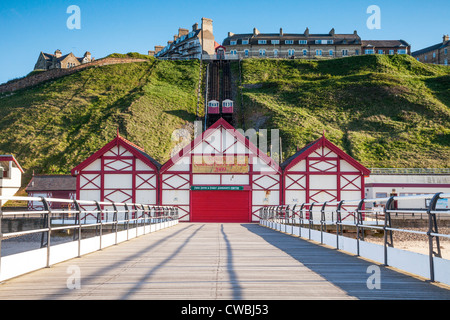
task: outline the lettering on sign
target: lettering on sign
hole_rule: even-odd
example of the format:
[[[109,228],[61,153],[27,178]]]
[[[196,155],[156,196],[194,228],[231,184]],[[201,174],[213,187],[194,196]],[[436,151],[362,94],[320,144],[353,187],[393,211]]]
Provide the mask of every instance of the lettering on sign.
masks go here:
[[[249,173],[249,165],[248,156],[234,156],[236,155],[228,156],[222,156],[200,155],[194,155],[192,158],[192,172],[195,173]]]

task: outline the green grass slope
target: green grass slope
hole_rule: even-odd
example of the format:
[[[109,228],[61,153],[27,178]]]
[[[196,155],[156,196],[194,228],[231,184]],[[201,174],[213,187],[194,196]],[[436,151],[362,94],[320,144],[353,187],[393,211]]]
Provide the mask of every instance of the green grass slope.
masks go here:
[[[152,157],[163,163],[170,157],[170,151],[176,142],[171,141],[171,134],[176,129],[187,127],[195,120],[197,96],[196,90],[199,79],[199,61],[160,61],[150,58],[148,62],[131,63],[89,68],[74,74],[31,88],[0,96],[0,154],[14,154],[26,171],[25,182],[34,169],[36,173],[69,173],[71,169],[96,151],[115,136],[118,127],[121,135],[145,149]]]
[[[299,147],[318,138],[324,131],[327,138],[367,167],[450,167],[450,67],[423,64],[408,56],[371,55],[319,61],[261,59],[250,59],[242,61],[242,110],[245,123],[240,123],[245,129],[252,128],[279,129],[282,140],[284,158],[293,154]],[[243,119],[241,114],[236,119]],[[238,94],[238,103],[241,98]]]

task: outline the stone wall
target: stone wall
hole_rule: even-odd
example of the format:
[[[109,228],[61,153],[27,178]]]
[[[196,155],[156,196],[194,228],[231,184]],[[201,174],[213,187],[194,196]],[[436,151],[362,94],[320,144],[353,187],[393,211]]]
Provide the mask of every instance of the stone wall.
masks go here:
[[[74,67],[66,69],[54,69],[35,74],[24,78],[19,79],[0,85],[0,93],[11,92],[40,84],[46,81],[55,79],[64,76],[72,74],[81,70],[87,68],[95,66],[102,66],[107,65],[128,63],[150,61],[145,59],[129,58],[104,58],[88,63],[84,64]]]

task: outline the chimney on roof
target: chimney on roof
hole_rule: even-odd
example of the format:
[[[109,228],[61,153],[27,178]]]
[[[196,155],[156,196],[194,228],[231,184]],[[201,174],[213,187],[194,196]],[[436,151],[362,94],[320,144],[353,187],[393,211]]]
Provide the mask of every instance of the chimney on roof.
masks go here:
[[[329,33],[329,35],[334,36],[335,34],[335,30],[336,29],[332,28]]]
[[[354,35],[357,35],[357,30],[354,30]]]
[[[178,31],[178,36],[181,37],[188,34],[189,32],[189,30],[184,28],[179,28]]]
[[[284,29],[280,28],[280,36],[283,36],[283,30]]]
[[[306,36],[309,36],[309,28],[307,27],[304,32],[305,37]]]
[[[253,31],[253,35],[258,35],[260,33],[258,29],[256,28],[254,28]]]
[[[449,41],[449,34],[445,35],[443,37],[443,42]]]
[[[195,23],[192,27],[192,31],[197,31],[198,29],[198,23]]]
[[[62,52],[58,49],[54,52],[54,55],[58,58],[62,56]]]
[[[228,32],[228,37],[230,37],[234,35],[234,33],[230,32]]]

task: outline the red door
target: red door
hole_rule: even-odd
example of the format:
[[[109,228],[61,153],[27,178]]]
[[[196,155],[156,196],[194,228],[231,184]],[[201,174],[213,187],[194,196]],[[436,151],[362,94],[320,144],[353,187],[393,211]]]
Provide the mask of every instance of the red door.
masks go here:
[[[191,191],[191,222],[250,222],[250,191]]]

